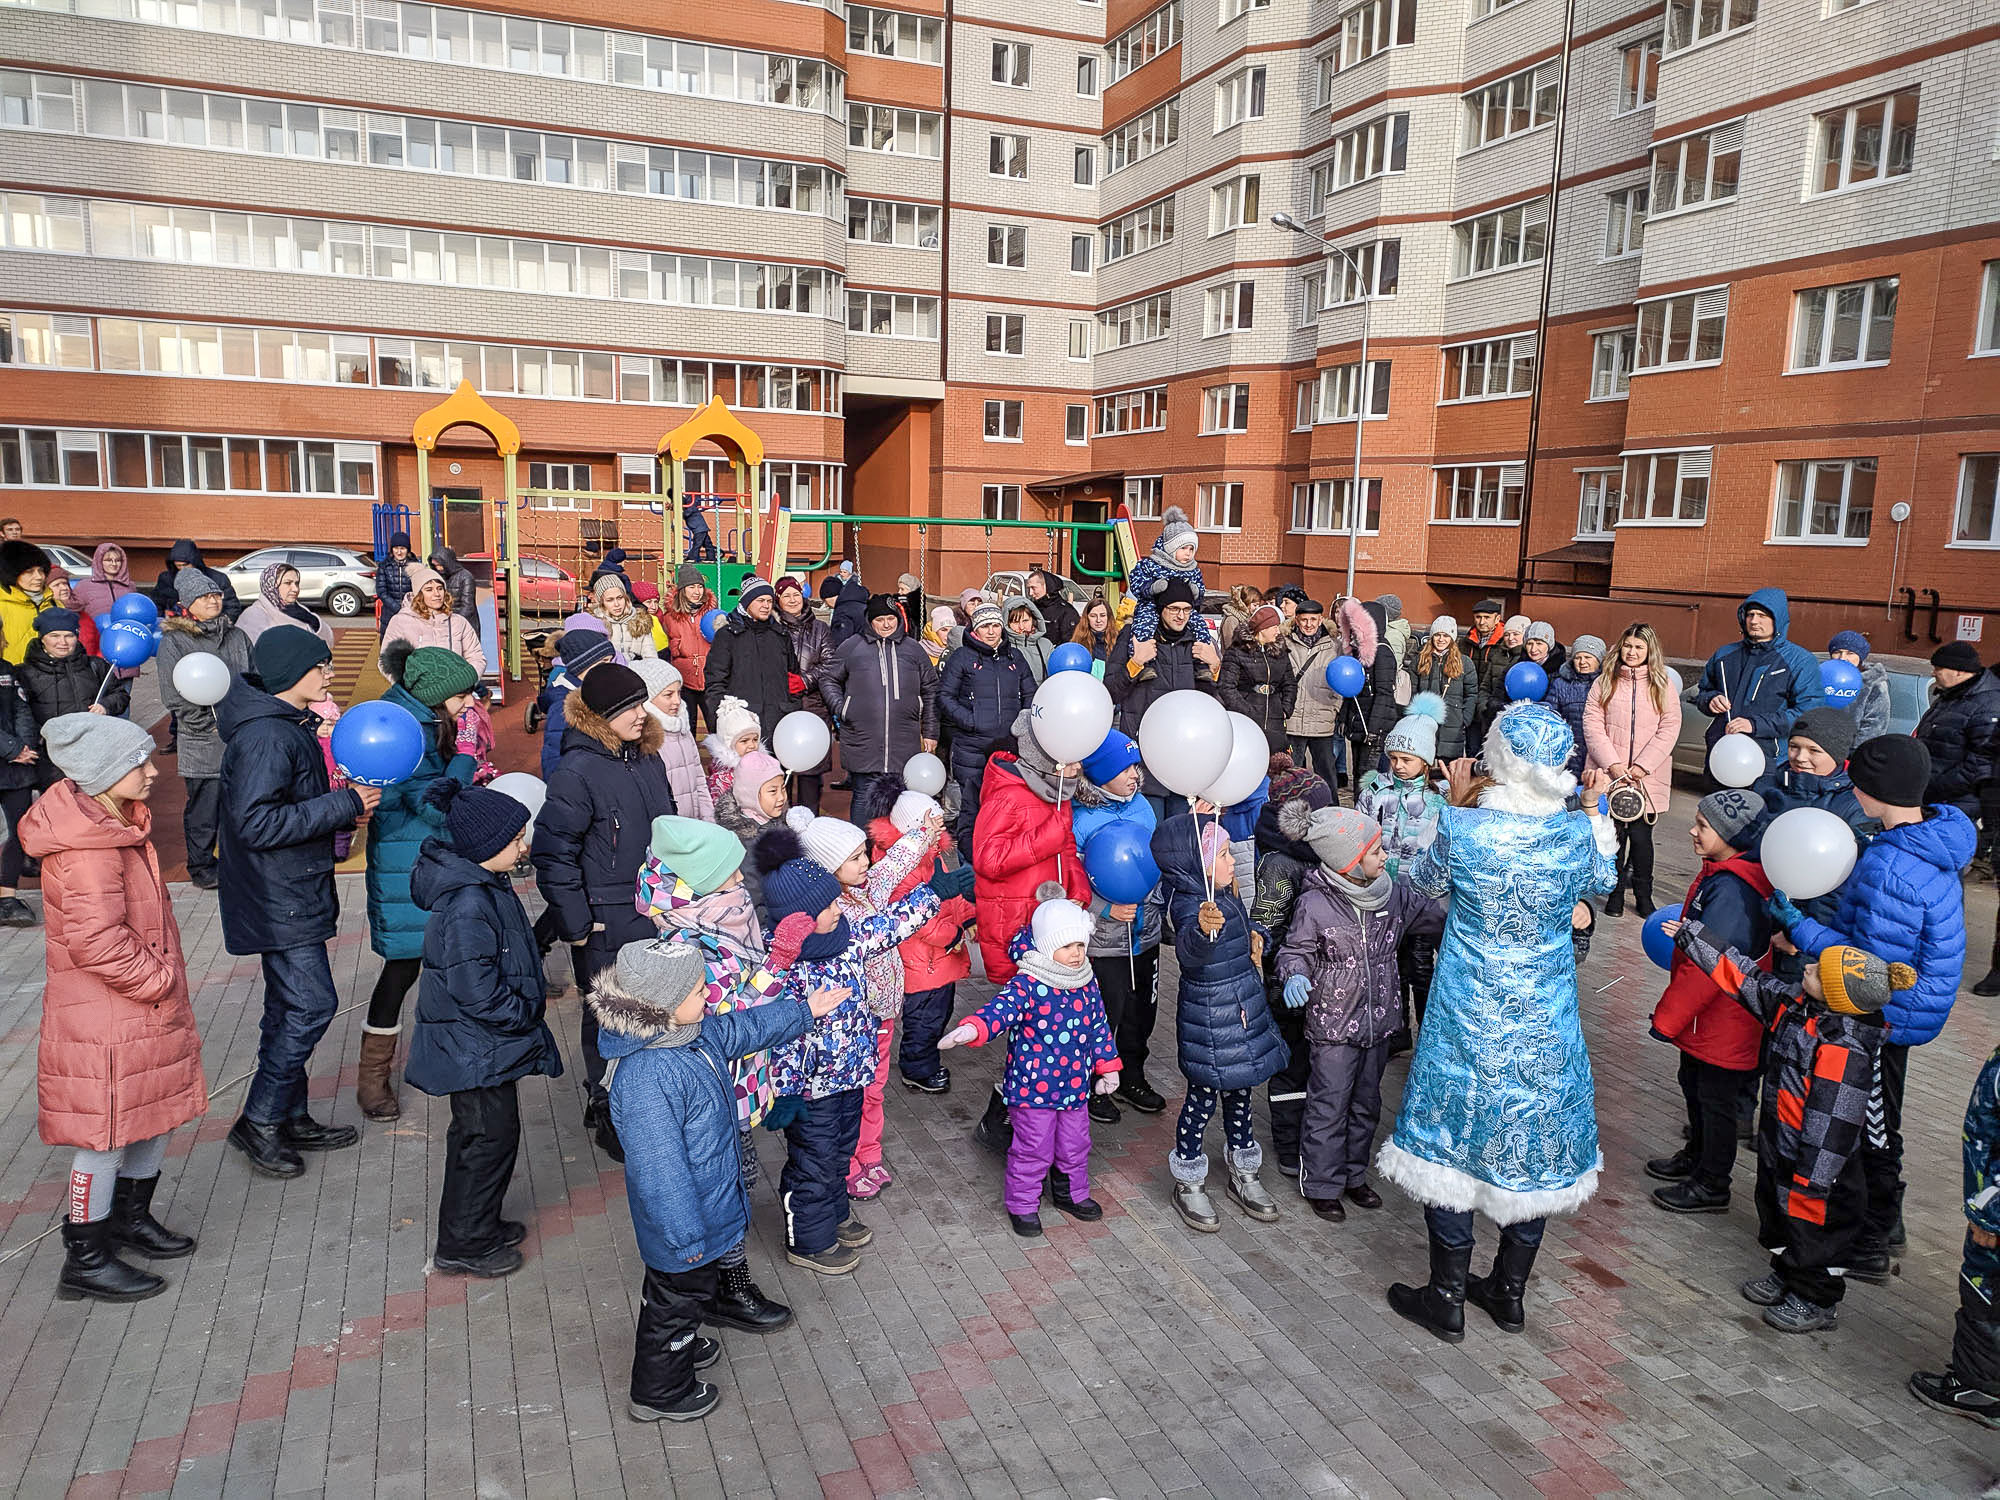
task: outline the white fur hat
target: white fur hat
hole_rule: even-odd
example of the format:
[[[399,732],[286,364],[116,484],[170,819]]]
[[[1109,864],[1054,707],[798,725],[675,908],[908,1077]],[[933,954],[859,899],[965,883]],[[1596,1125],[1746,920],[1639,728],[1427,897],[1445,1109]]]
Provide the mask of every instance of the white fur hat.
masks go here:
[[[890,821],[899,834],[906,834],[921,824],[929,814],[940,811],[937,801],[926,794],[906,790],[895,800],[890,813]]]
[[[808,857],[830,873],[836,871],[856,852],[866,847],[867,840],[864,831],[851,822],[824,816],[814,817],[801,834],[801,842]]]
[[[1057,950],[1069,944],[1090,941],[1094,928],[1091,919],[1081,906],[1065,898],[1044,900],[1036,909],[1031,920],[1032,943],[1036,951],[1048,957],[1053,957]]]

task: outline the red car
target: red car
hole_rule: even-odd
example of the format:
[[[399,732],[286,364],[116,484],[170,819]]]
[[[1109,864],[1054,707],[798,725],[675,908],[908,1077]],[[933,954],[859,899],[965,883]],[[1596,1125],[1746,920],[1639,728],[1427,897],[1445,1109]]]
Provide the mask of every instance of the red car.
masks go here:
[[[581,590],[576,577],[570,572],[540,557],[525,554],[520,560],[521,609],[524,615],[566,615],[576,612]],[[491,578],[492,562],[490,554],[467,554],[463,559],[481,579]]]

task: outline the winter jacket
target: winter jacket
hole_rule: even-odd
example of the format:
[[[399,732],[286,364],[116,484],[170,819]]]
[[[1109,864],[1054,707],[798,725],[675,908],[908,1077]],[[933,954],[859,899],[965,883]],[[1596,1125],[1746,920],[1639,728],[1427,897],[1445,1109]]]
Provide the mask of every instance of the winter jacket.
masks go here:
[[[840,585],[835,595],[829,625],[831,646],[837,647],[850,637],[867,631],[866,609],[870,596],[865,586],[856,578],[849,578]]]
[[[1487,725],[1511,700],[1505,685],[1506,677],[1513,667],[1526,659],[1525,646],[1509,647],[1502,641],[1493,644],[1485,650],[1479,678],[1480,711],[1479,722]]]
[[[1814,807],[1833,812],[1854,830],[1858,853],[1880,829],[1880,823],[1864,814],[1845,768],[1823,777],[1795,771],[1785,764],[1759,778],[1752,788],[1764,801],[1763,828],[1782,813],[1798,807]],[[1797,900],[1795,904],[1806,915],[1822,922],[1832,921],[1841,901],[1839,888],[1819,897]],[[1803,966],[1797,956],[1780,954],[1773,959],[1774,972],[1795,978]]]
[[[453,549],[440,546],[434,551],[435,564],[449,595],[453,612],[471,625],[476,636],[479,626],[479,617],[477,605],[477,581],[471,572],[461,563]],[[632,587],[629,578],[625,580],[628,596],[632,596]]]
[[[1434,840],[1445,798],[1427,778],[1404,782],[1391,772],[1372,770],[1364,774],[1356,799],[1356,810],[1379,824],[1390,875],[1397,876]]]
[[[942,845],[929,839],[920,828],[916,828],[894,840],[887,851],[871,865],[859,886],[843,886],[838,898],[841,914],[852,924],[882,914],[895,903],[900,887],[915,885],[908,877]],[[891,1020],[901,1013],[906,976],[898,945],[870,956],[863,965],[866,981],[865,996],[870,1010],[878,1019]]]
[[[999,1034],[1008,1034],[1008,1054],[999,1089],[1009,1108],[1069,1110],[1087,1106],[1096,1077],[1121,1070],[1098,984],[1085,963],[1083,982],[1067,989],[1021,968],[988,1002],[964,1020],[976,1033],[971,1045],[982,1046]],[[1017,964],[1033,947],[1027,929],[1010,941],[1009,955]]]
[[[740,869],[761,921],[768,931],[772,928],[762,888],[762,878],[751,856],[756,840],[774,824],[769,820],[756,817],[745,811],[733,794],[714,802],[717,824],[735,835],[743,845],[746,856]]]
[[[382,654],[377,662],[386,677],[391,675],[385,662],[389,645],[405,640],[412,648],[439,647],[461,656],[483,676],[487,667],[477,628],[456,612],[442,612],[426,617],[418,613],[413,595],[392,618],[382,636]]]
[[[553,773],[561,754],[563,736],[567,728],[566,702],[575,685],[559,663],[551,675],[542,695],[546,704],[541,734],[539,761],[541,778],[546,782]]]
[[[1407,666],[1412,653],[1413,631],[1411,622],[1399,615],[1396,619],[1387,621],[1383,628],[1383,639],[1400,665]]]
[[[1585,704],[1597,681],[1596,675],[1586,677],[1577,673],[1571,663],[1566,661],[1557,671],[1549,676],[1549,686],[1543,701],[1560,714],[1572,732],[1574,744],[1566,769],[1572,774],[1580,776],[1587,764],[1587,749],[1584,721]]]
[[[124,555],[116,572],[106,571],[105,560],[109,553],[123,551],[116,542],[100,542],[94,550],[91,570],[88,576],[71,581],[75,596],[74,608],[87,618],[110,611],[118,600],[139,591],[130,574],[129,555]]]
[[[2000,1234],[2000,1144],[2000,1047],[1996,1047],[1977,1075],[1968,1102],[1962,1134],[1962,1181],[1965,1217],[1988,1234]]]
[[[1944,1028],[1962,978],[1966,941],[1960,874],[1976,852],[1977,833],[1971,821],[1955,806],[1937,804],[1926,807],[1921,821],[1886,829],[1867,844],[1841,891],[1839,906],[1830,925],[1808,917],[1791,927],[1789,937],[1805,956],[1815,959],[1826,946],[1851,943],[1885,960],[1909,964],[1918,972],[1915,988],[1896,994],[1882,1012],[1892,1042],[1909,1047],[1930,1041]]]
[[[429,915],[419,938],[422,962],[414,1027],[404,1074],[411,1087],[434,1096],[500,1085],[531,1075],[561,1076],[564,1070],[559,1049],[545,1018],[546,987],[541,954],[524,908],[507,875],[486,870],[435,838],[424,842],[404,882],[411,906]]]
[[[1718,695],[1729,698],[1730,709],[1712,717],[1705,735],[1710,748],[1724,735],[1726,723],[1737,718],[1747,719],[1772,765],[1784,758],[1790,731],[1801,714],[1824,703],[1818,660],[1810,652],[1787,639],[1789,612],[1786,594],[1777,588],[1754,590],[1737,609],[1739,627],[1753,604],[1772,614],[1776,627],[1770,642],[1754,644],[1745,636],[1718,649],[1707,662],[1696,685],[1685,692],[1685,701],[1707,714],[1710,701]]]
[[[686,604],[683,593],[677,589],[671,605],[662,612],[661,618],[668,640],[667,659],[681,673],[685,687],[692,692],[704,692],[706,664],[711,644],[701,631],[701,621],[707,612],[718,607],[718,601],[712,591],[705,590],[700,603],[692,608]]]
[[[38,1129],[43,1143],[103,1151],[146,1140],[203,1115],[207,1108],[200,1040],[191,1006],[180,935],[149,833],[152,819],[145,803],[128,803],[124,821],[64,777],[19,818],[19,840],[26,853],[41,860],[46,938],[46,975],[37,1061]]]
[[[1067,601],[1063,595],[1060,582],[1046,570],[1036,570],[1042,574],[1046,594],[1041,600],[1032,600],[1044,620],[1042,634],[1052,648],[1071,641],[1075,635],[1081,617],[1076,607]]]
[[[1162,938],[1164,898],[1158,886],[1140,903],[1132,923],[1117,921],[1108,914],[1112,902],[1096,893],[1089,909],[1095,921],[1087,952],[1094,958],[1143,953],[1158,946]],[[1076,791],[1072,805],[1072,833],[1079,852],[1087,852],[1091,839],[1104,828],[1120,823],[1131,824],[1149,841],[1158,822],[1151,804],[1137,790],[1123,803],[1114,799],[1086,778]]]
[[[385,959],[414,959],[425,951],[426,908],[412,899],[411,873],[424,846],[435,841],[448,850],[451,844],[443,813],[425,799],[437,779],[447,776],[465,786],[472,785],[477,763],[471,756],[454,753],[451,726],[442,724],[435,713],[397,684],[383,693],[381,701],[394,704],[414,716],[423,732],[424,754],[411,776],[382,789],[381,801],[367,824],[367,864],[365,882],[371,949]]]
[[[1995,795],[1994,783],[2000,776],[2000,674],[1988,670],[1956,687],[1940,691],[1914,731],[1931,755],[1931,774],[1925,797],[1927,803],[1951,803],[1972,819],[1980,817],[1982,790],[1989,799]]]
[[[627,661],[660,659],[668,655],[660,646],[653,617],[647,610],[634,606],[617,620],[611,620],[592,608],[590,612],[604,624],[605,632],[619,654]]]
[[[1476,727],[1482,732],[1493,716],[1504,704],[1490,702],[1486,688],[1490,665],[1496,653],[1506,655],[1508,667],[1519,658],[1520,649],[1504,647],[1504,624],[1495,624],[1488,638],[1482,640],[1470,626],[1459,638],[1458,647],[1472,681],[1472,700],[1469,724]]]
[[[24,655],[12,672],[30,706],[37,729],[59,715],[89,711],[93,704],[101,705],[109,716],[123,717],[129,708],[129,683],[116,677],[110,665],[100,657],[86,656],[79,645],[64,659],[50,656],[43,641],[37,637],[28,642]],[[39,764],[39,783],[49,786],[62,775],[44,753]]]
[[[990,757],[984,773],[972,852],[979,937],[987,980],[999,985],[1014,977],[1014,964],[1007,952],[1009,937],[1027,924],[1040,900],[1036,891],[1046,882],[1060,882],[1069,898],[1090,910],[1092,897],[1073,833],[1069,800],[1056,804],[1027,780],[1016,754],[1002,752]]]
[[[295,602],[289,609],[281,611],[273,607],[269,601],[260,597],[249,604],[236,619],[237,626],[253,644],[267,630],[283,626],[303,629],[315,634],[330,647],[334,644],[333,632],[326,622],[302,603]],[[437,639],[419,642],[423,644],[442,644]]]
[[[539,889],[556,914],[559,938],[572,944],[588,938],[595,924],[603,924],[613,943],[622,931],[643,938],[651,928],[639,921],[632,905],[636,876],[648,852],[653,819],[678,811],[659,751],[663,730],[648,718],[637,742],[622,742],[606,721],[573,694],[567,705],[568,726],[563,737],[562,756],[548,781],[544,807],[536,819],[532,853]]]
[[[1621,763],[1643,773],[1644,786],[1654,812],[1664,815],[1668,809],[1672,791],[1672,757],[1681,726],[1681,704],[1668,690],[1664,712],[1656,706],[1644,669],[1620,665],[1610,703],[1603,702],[1595,689],[1585,698],[1584,723],[1587,763],[1598,769]]]
[[[1279,642],[1267,648],[1246,633],[1223,653],[1218,692],[1226,708],[1250,719],[1262,732],[1273,753],[1284,750],[1290,741],[1286,726],[1296,704],[1299,688],[1287,649]]]
[[[708,788],[698,745],[690,727],[685,706],[678,721],[670,723],[658,717],[658,711],[648,704],[648,713],[661,728],[662,734],[658,755],[666,771],[679,816],[709,822],[716,822],[716,805]]]
[[[759,622],[739,609],[730,611],[719,624],[705,664],[705,693],[710,704],[718,704],[725,695],[743,699],[769,737],[779,721],[788,713],[803,706],[806,683],[789,633],[774,610],[770,618]]]
[[[322,943],[334,936],[339,909],[333,876],[335,833],[353,826],[365,809],[353,789],[331,790],[326,756],[315,730],[318,717],[238,680],[216,710],[223,745],[219,845],[220,909],[226,951],[239,957]]]
[[[997,647],[989,647],[968,633],[962,644],[946,658],[940,675],[937,701],[941,717],[951,730],[951,768],[955,780],[962,782],[982,777],[986,758],[995,751],[1015,748],[1012,726],[1018,714],[1032,703],[1037,684],[1026,662],[1004,636]]]
[[[1305,738],[1325,738],[1339,735],[1344,700],[1327,684],[1325,673],[1329,663],[1342,653],[1334,633],[1324,627],[1308,638],[1294,624],[1281,639],[1289,655],[1296,687],[1294,706],[1285,726],[1290,734]]]
[[[1362,603],[1350,598],[1341,602],[1338,611],[1339,634],[1347,651],[1363,663],[1368,673],[1362,693],[1346,702],[1342,728],[1349,739],[1379,738],[1393,729],[1403,712],[1395,697],[1400,661],[1386,639],[1386,617],[1381,605],[1371,602]]]
[[[162,635],[156,658],[157,683],[163,706],[177,717],[177,770],[186,781],[218,776],[222,757],[222,744],[216,725],[216,706],[192,704],[181,695],[174,683],[174,672],[180,661],[191,655],[206,654],[217,656],[237,678],[251,671],[251,642],[224,614],[204,623],[183,615],[161,618]]]
[[[798,616],[787,615],[781,610],[774,612],[773,618],[781,622],[791,641],[798,664],[798,671],[806,686],[803,701],[799,706],[812,713],[831,728],[834,721],[832,708],[818,688],[818,679],[832,653],[833,647],[830,629],[808,605]]]
[[[1011,645],[1027,667],[1036,686],[1046,679],[1054,647],[1046,634],[1042,612],[1039,606],[1025,596],[1015,595],[1004,600],[1002,606],[1003,622],[1011,620],[1015,610],[1027,610],[1035,623],[1035,630],[1025,636],[1003,627],[1003,642]]]
[[[939,913],[910,935],[898,948],[905,993],[926,991],[954,984],[970,975],[970,961],[966,930],[977,914],[971,900],[956,895],[940,905]],[[938,874],[938,849],[924,853],[889,890],[888,901],[899,901]],[[872,861],[879,870],[903,837],[888,818],[875,818],[867,826]]]
[[[1173,579],[1179,579],[1191,587],[1197,602],[1186,629],[1192,639],[1220,646],[1211,634],[1201,610],[1206,591],[1204,576],[1198,563],[1185,569],[1176,567],[1157,545],[1132,568],[1127,581],[1126,592],[1135,603],[1130,625],[1139,639],[1151,639],[1159,629],[1159,608],[1155,597]]]
[[[385,623],[399,611],[411,593],[410,567],[413,560],[397,560],[392,557],[384,557],[375,563],[375,595],[378,606],[378,616]]]
[[[38,638],[34,622],[41,611],[48,606],[47,596],[30,596],[12,581],[0,587],[0,645],[4,645],[4,652],[0,652],[5,661],[16,664],[22,662],[25,653]]]
[[[1218,692],[1214,670],[1193,655],[1193,647],[1198,638],[1194,632],[1197,616],[1179,633],[1158,625],[1152,638],[1156,651],[1152,661],[1134,670],[1131,652],[1136,638],[1131,626],[1121,631],[1106,667],[1104,682],[1117,710],[1117,727],[1136,739],[1146,710],[1166,692],[1192,689],[1214,695]],[[1148,796],[1168,796],[1170,791],[1147,770],[1142,786]]]
[[[37,723],[26,695],[20,686],[18,668],[0,659],[0,791],[36,787],[43,775],[42,750]],[[36,750],[38,759],[25,763],[17,763],[15,757],[28,748]]]
[[[1856,725],[1855,744],[1889,732],[1892,707],[1887,666],[1871,658],[1861,664],[1862,686],[1849,708]],[[1934,797],[1927,800],[1941,800]]]
[[[1473,663],[1461,654],[1459,676],[1447,676],[1449,655],[1434,654],[1427,669],[1422,663],[1427,640],[1415,642],[1409,668],[1415,693],[1431,692],[1438,695],[1445,703],[1445,716],[1437,732],[1437,760],[1447,763],[1466,754],[1469,731],[1477,704],[1477,691]]]
[[[1405,935],[1441,933],[1444,909],[1404,882],[1392,883],[1388,900],[1379,910],[1363,911],[1342,892],[1341,883],[1320,866],[1307,873],[1276,962],[1276,984],[1303,975],[1311,985],[1305,1018],[1305,1035],[1310,1044],[1370,1047],[1386,1041],[1403,1026],[1397,950]]]
[[[900,771],[910,757],[923,751],[922,740],[936,741],[938,735],[937,672],[923,647],[900,627],[886,640],[869,630],[837,645],[817,682],[824,698],[836,706],[840,724],[841,764],[850,774]]]
[[[1652,1030],[1694,1058],[1722,1068],[1748,1072],[1758,1066],[1762,1034],[1758,1019],[1747,1011],[1683,950],[1677,946],[1669,963],[1669,980],[1652,1016]],[[1699,921],[1710,943],[1734,950],[1765,971],[1771,968],[1769,949],[1772,926],[1763,906],[1771,891],[1770,882],[1756,859],[1740,855],[1724,862],[1703,862],[1690,885],[1682,906],[1683,919]]]
[[[224,613],[232,622],[240,618],[246,603],[238,597],[229,578],[219,570],[207,565],[201,549],[190,540],[182,539],[173,543],[169,551],[167,565],[159,575],[150,595],[161,616],[180,612],[180,603],[175,581],[181,563],[197,568],[213,580],[221,591],[224,601]]]

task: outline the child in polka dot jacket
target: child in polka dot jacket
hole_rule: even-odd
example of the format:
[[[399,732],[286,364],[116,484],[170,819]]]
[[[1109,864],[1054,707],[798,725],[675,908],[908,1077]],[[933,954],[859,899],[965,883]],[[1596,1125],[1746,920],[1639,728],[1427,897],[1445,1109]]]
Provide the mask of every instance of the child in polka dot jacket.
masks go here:
[[[984,1044],[1001,1031],[1013,1033],[1001,1091],[1009,1107],[1013,1131],[1006,1167],[1004,1203],[1016,1233],[1024,1238],[1042,1235],[1039,1208],[1045,1182],[1058,1209],[1084,1222],[1102,1218],[1102,1208],[1089,1197],[1088,1162],[1091,1129],[1086,1107],[1092,1090],[1109,1096],[1118,1086],[1120,1063],[1086,948],[1094,925],[1082,907],[1060,896],[1040,902],[1028,926],[1013,939],[1008,950],[1019,971],[990,1001],[940,1041],[940,1048]]]

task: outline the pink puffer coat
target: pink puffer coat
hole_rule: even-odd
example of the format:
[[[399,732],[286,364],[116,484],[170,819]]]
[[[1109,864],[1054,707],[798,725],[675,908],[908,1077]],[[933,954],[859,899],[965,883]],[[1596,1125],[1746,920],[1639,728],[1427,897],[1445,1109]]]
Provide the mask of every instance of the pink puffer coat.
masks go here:
[[[1682,710],[1678,696],[1668,688],[1664,713],[1656,707],[1642,670],[1622,665],[1610,704],[1602,703],[1597,685],[1592,686],[1585,700],[1583,719],[1588,766],[1605,770],[1615,764],[1634,765],[1643,771],[1653,811],[1666,813],[1672,790],[1672,753],[1681,728]]]

